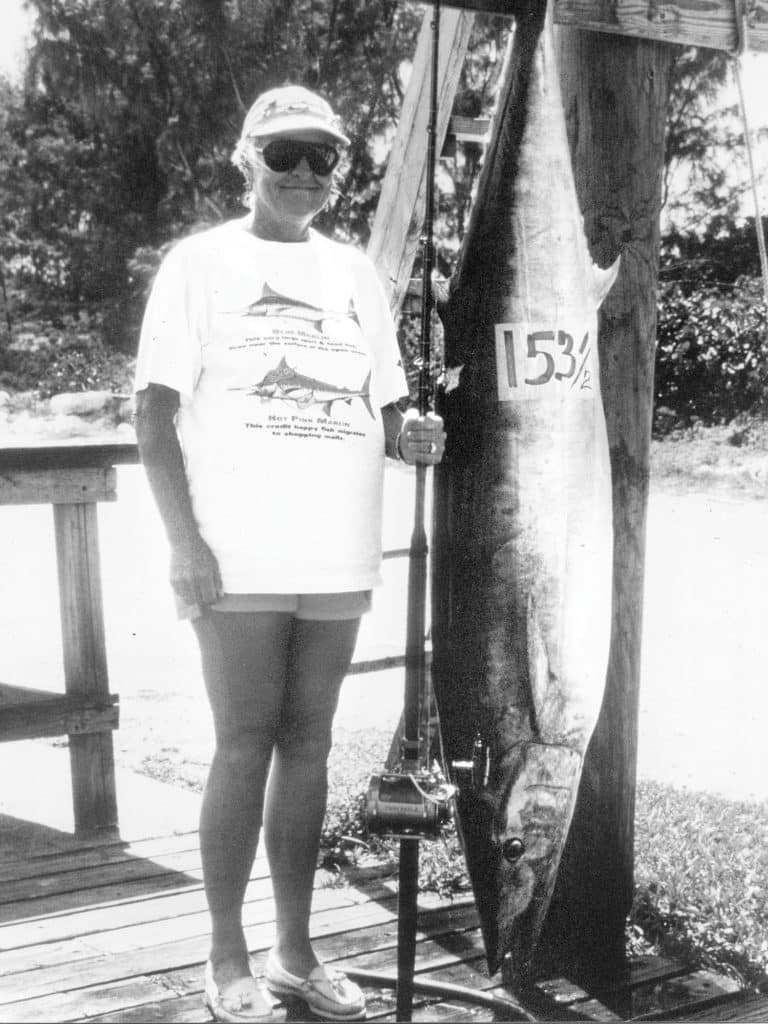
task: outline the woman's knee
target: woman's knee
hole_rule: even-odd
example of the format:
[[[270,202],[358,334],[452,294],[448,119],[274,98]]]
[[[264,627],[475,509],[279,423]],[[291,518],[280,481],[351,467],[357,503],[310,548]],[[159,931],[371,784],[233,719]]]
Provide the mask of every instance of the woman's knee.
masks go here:
[[[333,716],[325,713],[310,715],[289,715],[281,722],[276,739],[276,746],[281,755],[303,760],[308,764],[318,766],[326,763],[332,747],[332,726]]]
[[[247,776],[263,774],[268,768],[274,742],[274,730],[252,729],[217,735],[214,759],[217,767],[225,769],[239,776]]]

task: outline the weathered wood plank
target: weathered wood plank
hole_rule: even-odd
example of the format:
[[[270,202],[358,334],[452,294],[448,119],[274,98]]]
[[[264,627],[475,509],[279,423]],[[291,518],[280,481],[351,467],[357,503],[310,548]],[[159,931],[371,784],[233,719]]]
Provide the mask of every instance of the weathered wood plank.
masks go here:
[[[768,1019],[768,994],[752,993],[743,992],[736,995],[727,1001],[721,1001],[716,1004],[702,1008],[687,1008],[685,1012],[685,1021],[690,1022],[740,1022],[740,1024],[764,1024]]]
[[[119,727],[119,709],[116,695],[112,695],[111,701],[107,705],[82,697],[75,697],[35,691],[39,696],[25,703],[19,701],[5,702],[5,693],[0,694],[0,742],[66,735],[81,735],[108,732]]]
[[[107,887],[159,876],[178,878],[191,875],[197,879],[201,878],[201,864],[199,850],[194,849],[173,854],[156,856],[151,860],[142,858],[121,863],[108,864],[90,869],[86,874],[80,874],[76,871],[68,871],[7,882],[0,887],[0,908],[6,921],[9,912],[5,905],[30,900],[30,913],[51,913],[56,905],[38,902],[53,897],[72,894],[81,894],[90,902],[94,902],[93,894]],[[65,904],[57,909],[67,909]]]
[[[144,1012],[146,1016],[119,1019],[180,1019],[175,1016],[155,1018],[153,1007],[177,996],[186,1010],[189,1006],[189,997],[201,998],[202,966],[196,965],[182,970],[152,975],[142,975],[89,987],[48,994],[14,1003],[6,1009],[18,1022],[75,1019],[99,1015],[96,1019],[111,1019],[105,1015],[127,1011]],[[395,931],[390,927],[374,926],[355,933],[355,947],[374,948],[377,966],[394,971]],[[417,969],[420,974],[429,971],[430,965],[439,959],[444,941],[452,939],[452,932],[441,933],[441,914],[436,912],[430,924],[430,938],[421,940],[417,945]],[[349,943],[343,934],[318,939],[315,943],[318,953],[325,962],[334,962],[342,955],[346,966],[356,966],[359,958],[349,958]],[[366,986],[369,991],[386,993],[378,1012],[389,1012],[394,1005],[391,993]],[[267,953],[263,950],[253,958],[256,973],[263,971]],[[376,1016],[376,997],[371,1002],[369,1016]],[[481,989],[492,983],[478,975]],[[163,1006],[163,1012],[176,1013],[177,1008]],[[475,930],[478,944],[480,934]]]
[[[83,503],[116,500],[116,474],[113,468],[86,468],[64,469],[0,469],[0,505],[11,504],[42,504]]]
[[[682,3],[675,0],[554,0],[554,22],[575,27],[691,46],[699,46],[732,51],[737,41],[735,18],[736,4],[728,0],[686,0]],[[753,0],[746,5],[749,48],[757,51],[768,51],[768,3],[764,0]],[[505,14],[511,18],[515,10],[515,0],[445,0],[449,5],[468,10]]]
[[[46,442],[39,444],[32,444],[19,447],[0,447],[0,472],[12,469],[34,470],[55,468],[60,469],[67,469],[88,467],[103,468],[124,464],[134,464],[140,462],[136,443],[129,442],[94,444],[90,442],[75,444],[69,442],[55,443]]]
[[[671,978],[685,974],[688,970],[680,961],[674,961],[664,957],[652,955],[634,957],[627,965],[627,970],[616,978],[612,984],[602,986],[596,994],[602,998],[620,990],[629,990],[653,983],[667,980]]]
[[[738,43],[735,15],[736,4],[730,0],[687,0],[683,3],[672,0],[555,0],[554,16],[556,22],[578,28],[618,34],[677,44],[733,51]],[[748,5],[747,38],[749,49],[759,52],[768,51],[768,0],[755,0]]]
[[[36,919],[45,914],[60,915],[72,914],[94,905],[116,905],[138,899],[149,899],[158,894],[167,895],[203,886],[201,870],[194,879],[190,872],[159,871],[154,874],[143,874],[136,878],[125,881],[119,880],[107,883],[100,887],[84,889],[74,889],[44,897],[37,901],[30,901],[23,899],[0,906],[0,921],[11,922],[18,920]]]
[[[424,217],[429,98],[432,11],[426,10],[417,45],[411,75],[401,111],[398,128],[389,158],[367,252],[376,265],[393,309],[398,310],[407,287],[417,250]],[[436,149],[440,151],[447,129],[454,97],[475,15],[454,10],[443,10],[440,23],[440,57],[438,71],[439,92]]]
[[[56,541],[65,685],[68,694],[89,697],[103,703],[108,701],[109,690],[100,579],[97,510],[94,504],[60,504],[54,506],[54,521]],[[113,827],[118,823],[113,746],[111,733],[97,733],[89,735],[71,735],[69,747],[72,779],[75,825],[77,831]]]
[[[34,921],[32,929],[25,931],[26,923],[21,922],[17,933],[12,924],[0,936],[0,974],[5,977],[32,969],[54,967],[104,954],[105,943],[99,936],[115,931],[119,934],[113,945],[135,947],[141,940],[142,928],[149,933],[148,945],[162,943],[164,932],[187,938],[207,932],[207,924],[201,929],[199,924],[207,918],[204,892],[200,886],[188,891],[181,890],[147,899],[86,909],[80,912]],[[274,919],[271,884],[268,879],[258,878],[250,881],[245,894],[245,918],[252,923]],[[319,897],[316,905],[345,906],[361,904],[373,899],[391,899],[392,891],[376,888],[346,900],[343,895]],[[181,931],[173,922],[184,922]]]
[[[59,700],[63,695],[50,691],[4,683],[0,683],[0,716],[5,711],[15,706],[42,702]]]
[[[188,936],[181,924],[176,941],[147,945],[127,951],[118,957],[105,955],[79,960],[76,972],[66,963],[43,969],[18,972],[4,977],[0,993],[0,1005],[9,1006],[22,1000],[79,987],[101,984],[115,980],[116,964],[122,977],[155,973],[202,963],[207,955],[210,936]],[[328,935],[346,935],[347,948],[354,948],[358,930],[381,924],[390,928],[393,941],[396,934],[396,898],[392,896],[358,905],[335,906],[312,913],[311,932],[314,942]],[[261,921],[246,926],[246,937],[250,950],[267,950],[272,944],[274,933],[274,921]],[[419,912],[419,936],[425,938],[435,911],[445,911],[444,907],[438,905]]]
[[[686,1015],[698,1005],[702,1008],[728,1000],[739,990],[739,985],[735,980],[708,970],[701,969],[654,984],[648,985],[632,991],[632,1019],[643,1020],[667,1020],[672,1015],[679,1016],[681,1011]]]
[[[121,1011],[150,1003],[156,1005],[178,998],[177,993],[165,986],[161,980],[146,976],[117,980],[98,987],[78,989],[62,993],[56,993],[36,999],[17,1003],[5,1013],[0,1010],[0,1021],[13,1021],[19,1024],[30,1022],[49,1022],[71,1021],[111,1012]],[[202,1002],[198,994],[198,1005],[202,1006]]]
[[[94,844],[88,843],[79,848],[53,852],[47,851],[40,854],[21,858],[7,857],[0,860],[0,883],[71,871],[84,872],[90,868],[111,863],[120,863],[137,859],[150,859],[157,855],[164,855],[199,849],[199,837],[196,830],[173,835],[132,841],[123,839],[115,832],[111,841]],[[260,855],[258,861],[265,861],[264,855]]]
[[[2,951],[84,936],[91,933],[121,928],[131,925],[156,921],[204,911],[206,907],[202,881],[182,888],[173,888],[152,893],[150,899],[145,890],[137,886],[137,893],[133,899],[114,900],[102,903],[91,900],[81,909],[15,920],[10,915],[10,923],[0,926],[0,970],[10,971],[7,958],[10,954]],[[268,870],[263,859],[252,871],[245,895],[246,902],[267,897],[271,892]],[[362,888],[352,882],[338,887],[340,892],[351,894],[350,900],[360,900],[359,893],[366,893],[368,898],[374,898],[374,892],[387,895],[391,893],[388,883],[368,880]],[[327,885],[327,874],[319,871],[315,883],[316,890]]]
[[[143,898],[117,903],[87,907],[77,912],[11,923],[0,928],[0,971],[7,974],[24,967],[24,958],[33,955],[37,956],[53,944],[84,939],[91,935],[138,926],[150,926],[156,922],[205,913],[206,903],[202,883],[187,889],[176,889],[169,893],[161,892],[148,899]],[[244,903],[248,903],[271,898],[271,883],[267,877],[250,879],[246,890]],[[55,960],[46,954],[46,963],[63,962],[66,957],[66,950],[63,945]],[[97,948],[91,947],[93,955]]]

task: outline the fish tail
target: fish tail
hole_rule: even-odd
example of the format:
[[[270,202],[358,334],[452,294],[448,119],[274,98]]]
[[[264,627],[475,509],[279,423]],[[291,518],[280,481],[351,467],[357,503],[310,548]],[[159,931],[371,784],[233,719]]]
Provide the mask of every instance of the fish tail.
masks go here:
[[[361,389],[361,397],[368,412],[372,419],[375,419],[375,415],[370,400],[370,388],[371,372],[369,371]]]

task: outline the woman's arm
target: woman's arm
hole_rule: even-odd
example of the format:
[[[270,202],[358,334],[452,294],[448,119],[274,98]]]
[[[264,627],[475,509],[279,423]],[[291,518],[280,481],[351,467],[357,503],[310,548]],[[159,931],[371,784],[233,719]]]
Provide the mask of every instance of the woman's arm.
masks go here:
[[[188,605],[204,605],[213,603],[222,593],[222,585],[218,565],[212,552],[201,536],[194,517],[183,458],[174,422],[179,406],[179,392],[161,385],[151,384],[136,395],[135,427],[140,455],[171,546],[170,582],[178,596]]]

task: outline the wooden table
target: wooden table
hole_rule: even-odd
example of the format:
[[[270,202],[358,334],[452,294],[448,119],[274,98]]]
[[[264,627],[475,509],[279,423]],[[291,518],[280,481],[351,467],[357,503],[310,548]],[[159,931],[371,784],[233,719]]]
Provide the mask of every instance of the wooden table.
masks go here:
[[[50,445],[0,449],[0,504],[52,504],[55,534],[63,648],[64,694],[0,682],[0,741],[68,735],[72,780],[75,829],[79,832],[115,827],[118,821],[112,735],[119,721],[118,696],[109,692],[99,561],[97,502],[116,500],[116,464],[138,462],[136,444]]]

